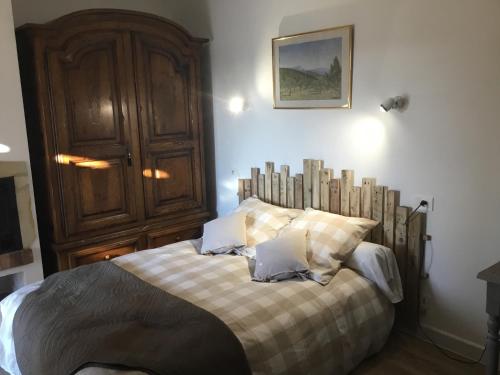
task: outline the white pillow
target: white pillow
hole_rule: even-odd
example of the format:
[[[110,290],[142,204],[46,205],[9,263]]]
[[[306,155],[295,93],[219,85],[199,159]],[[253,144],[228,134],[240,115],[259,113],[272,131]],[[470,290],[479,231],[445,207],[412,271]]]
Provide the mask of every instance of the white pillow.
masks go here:
[[[250,197],[243,201],[234,212],[245,212],[247,215],[246,225],[247,229],[247,238],[248,246],[252,247],[258,244],[277,237],[280,230],[289,224],[291,220],[297,217],[303,212],[302,210],[285,208],[269,204],[262,201],[255,197]]]
[[[218,254],[230,252],[236,248],[247,245],[246,233],[246,213],[242,212],[237,212],[225,217],[223,217],[216,219],[204,224],[204,228],[203,241],[201,249],[201,254]]]
[[[376,284],[385,296],[393,303],[399,303],[403,298],[403,291],[398,267],[396,259],[391,249],[381,245],[367,242],[362,242],[357,247],[345,264],[345,266],[349,267]]]
[[[255,270],[253,280],[257,281],[272,282],[298,277],[305,279],[309,271],[309,265],[307,261],[306,250],[306,240],[307,230],[290,230],[277,238],[261,243],[256,246],[256,255]]]

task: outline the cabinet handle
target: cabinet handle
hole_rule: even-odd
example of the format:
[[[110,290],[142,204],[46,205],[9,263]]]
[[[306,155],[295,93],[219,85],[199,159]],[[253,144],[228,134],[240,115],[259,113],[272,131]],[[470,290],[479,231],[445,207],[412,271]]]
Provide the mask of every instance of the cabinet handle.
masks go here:
[[[104,260],[110,260],[111,258],[112,257],[108,254],[104,256]]]
[[[175,239],[176,241],[180,241],[181,240],[181,236],[177,236]]]
[[[127,160],[128,166],[132,166],[132,155],[130,151],[128,149],[127,152]]]

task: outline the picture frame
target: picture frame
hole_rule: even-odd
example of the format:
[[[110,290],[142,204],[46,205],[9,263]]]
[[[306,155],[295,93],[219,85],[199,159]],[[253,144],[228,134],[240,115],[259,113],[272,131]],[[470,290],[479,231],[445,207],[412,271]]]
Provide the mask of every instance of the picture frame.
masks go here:
[[[274,109],[344,108],[349,110],[352,106],[352,75],[353,53],[353,41],[354,25],[348,25],[275,38],[272,42]]]

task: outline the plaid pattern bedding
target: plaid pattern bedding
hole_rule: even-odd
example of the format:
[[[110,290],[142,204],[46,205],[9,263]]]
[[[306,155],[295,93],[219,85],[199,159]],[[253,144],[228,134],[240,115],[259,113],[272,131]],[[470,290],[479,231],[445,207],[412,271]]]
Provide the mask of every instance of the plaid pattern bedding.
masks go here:
[[[247,214],[246,224],[247,226],[247,245],[252,247],[258,244],[272,239],[276,237],[281,229],[290,223],[290,221],[301,214],[303,210],[284,208],[269,204],[262,201],[255,197],[250,197],[240,203],[239,207],[233,212],[243,212]]]
[[[326,285],[341,267],[341,263],[349,258],[355,249],[362,241],[368,232],[378,224],[377,222],[369,219],[343,216],[316,210],[311,208],[307,208],[304,213],[299,216],[290,224],[290,228],[300,229],[304,229],[308,230],[308,259],[311,270],[310,276],[313,280]]]
[[[117,265],[156,286],[203,308],[217,316],[230,327],[242,343],[254,374],[346,374],[368,355],[380,350],[386,340],[393,323],[394,313],[393,307],[372,283],[348,269],[341,269],[327,286],[322,286],[313,281],[303,281],[293,280],[276,283],[264,283],[252,282],[247,258],[239,256],[203,256],[197,254],[198,241],[186,241],[156,249],[130,254],[113,260]]]

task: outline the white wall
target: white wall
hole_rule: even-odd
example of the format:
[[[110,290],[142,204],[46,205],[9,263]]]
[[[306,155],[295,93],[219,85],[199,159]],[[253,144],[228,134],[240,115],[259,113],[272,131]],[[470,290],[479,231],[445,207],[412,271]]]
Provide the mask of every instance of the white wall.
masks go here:
[[[500,113],[500,2],[496,0],[311,0],[209,0],[209,22],[205,25],[213,38],[211,46],[213,81],[218,210],[221,215],[237,206],[236,181],[238,176],[249,176],[251,166],[263,166],[266,160],[290,164],[293,173],[301,171],[303,158],[320,158],[337,173],[342,169],[355,169],[358,184],[362,176],[376,176],[379,182],[402,191],[402,204],[410,204],[415,194],[427,194],[435,197],[436,211],[429,214],[428,231],[433,237],[432,246],[427,249],[430,266],[430,279],[425,282],[425,291],[429,296],[428,313],[423,319],[427,326],[441,331],[449,338],[455,334],[454,348],[470,355],[483,344],[485,335],[485,285],[476,279],[477,272],[500,259],[500,233],[498,225],[500,173],[499,121]],[[353,100],[353,110],[274,110],[272,100],[271,38],[346,24],[355,24]],[[400,94],[409,94],[410,102],[407,112],[381,114],[377,108],[383,99]],[[227,112],[227,99],[239,94],[248,100],[250,108],[238,117]]]
[[[29,166],[29,156],[19,74],[11,5],[10,0],[0,0],[0,43],[1,49],[0,60],[0,143],[10,146],[12,152],[5,154],[0,154],[0,162],[5,161],[25,161]],[[35,237],[34,242],[24,243],[24,247],[32,247],[34,254],[34,263],[29,265],[0,272],[0,277],[7,274],[22,273],[22,278],[26,284],[43,278],[42,272],[39,240]],[[31,176],[26,179],[31,188],[29,196],[32,202],[33,224],[36,227],[36,217],[32,187]]]

